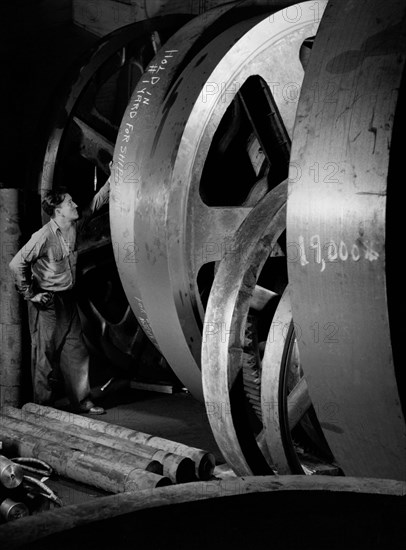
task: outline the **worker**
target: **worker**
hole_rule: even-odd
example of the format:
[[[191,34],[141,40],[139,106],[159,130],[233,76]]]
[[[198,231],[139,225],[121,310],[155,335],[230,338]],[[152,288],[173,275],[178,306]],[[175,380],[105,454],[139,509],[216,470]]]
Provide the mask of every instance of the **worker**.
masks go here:
[[[61,375],[72,412],[94,414],[104,414],[106,410],[94,404],[90,398],[89,371],[89,354],[83,339],[82,330],[78,311],[75,287],[77,254],[76,239],[82,221],[78,224],[79,215],[77,205],[66,188],[56,188],[45,193],[42,200],[42,208],[50,217],[50,221],[32,235],[29,241],[22,247],[9,264],[14,275],[17,288],[28,304],[28,316],[32,350],[31,370],[34,402],[43,405],[53,405],[54,393],[51,380]],[[85,219],[109,201],[110,177],[89,204]]]

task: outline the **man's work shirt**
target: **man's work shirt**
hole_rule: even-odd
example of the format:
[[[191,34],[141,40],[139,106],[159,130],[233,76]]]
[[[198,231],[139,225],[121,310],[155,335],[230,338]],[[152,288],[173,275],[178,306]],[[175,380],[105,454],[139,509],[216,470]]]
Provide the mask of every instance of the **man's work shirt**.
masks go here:
[[[61,230],[55,221],[52,219],[39,230],[33,234],[28,242],[22,247],[9,264],[14,275],[17,286],[24,298],[29,299],[39,292],[44,291],[60,292],[73,288],[76,278],[77,251],[76,242],[77,227],[75,222],[70,226],[67,236],[63,236]],[[108,202],[109,192],[109,179],[95,196],[90,205],[91,214]]]

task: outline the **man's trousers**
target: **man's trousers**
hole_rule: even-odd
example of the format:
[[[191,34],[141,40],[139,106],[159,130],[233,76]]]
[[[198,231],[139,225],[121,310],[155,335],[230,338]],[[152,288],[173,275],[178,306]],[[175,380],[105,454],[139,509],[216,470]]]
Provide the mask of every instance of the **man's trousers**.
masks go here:
[[[73,409],[78,409],[80,402],[89,397],[90,392],[89,379],[89,355],[83,339],[82,330],[74,290],[54,292],[50,302],[44,306],[28,300],[29,325],[31,334],[32,356],[31,367],[32,371],[33,397],[35,403],[46,405],[52,403],[52,391],[49,385],[49,379],[52,373],[61,373],[66,393]]]

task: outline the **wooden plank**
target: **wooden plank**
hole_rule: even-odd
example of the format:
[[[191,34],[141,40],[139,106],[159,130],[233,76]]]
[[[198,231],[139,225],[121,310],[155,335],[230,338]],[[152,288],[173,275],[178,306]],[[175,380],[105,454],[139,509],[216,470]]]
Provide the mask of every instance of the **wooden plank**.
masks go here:
[[[77,25],[99,36],[103,36],[123,26],[139,21],[145,20],[156,15],[159,11],[159,7],[157,8],[155,0],[146,9],[146,3],[141,2],[126,4],[112,0],[73,0],[73,22]],[[170,7],[165,13],[183,13],[186,11],[182,7],[183,2],[174,1],[172,9]],[[185,12],[190,13],[190,11]]]
[[[73,0],[73,22],[77,25],[99,36],[103,36],[122,26],[126,25],[158,16],[163,16],[171,14],[190,14],[197,15],[215,7],[230,3],[235,3],[228,0],[128,0],[124,1],[110,0]]]
[[[130,388],[134,389],[146,391],[152,391],[162,393],[171,394],[175,392],[176,390],[174,386],[170,384],[150,383],[137,381],[132,379],[130,382]]]

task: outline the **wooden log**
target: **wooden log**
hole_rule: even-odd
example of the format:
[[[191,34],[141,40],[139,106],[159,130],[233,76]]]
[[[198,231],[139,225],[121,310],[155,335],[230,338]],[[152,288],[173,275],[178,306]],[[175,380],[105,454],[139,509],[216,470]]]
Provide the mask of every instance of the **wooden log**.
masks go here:
[[[140,443],[131,442],[76,425],[65,422],[13,407],[8,406],[1,409],[1,414],[16,419],[34,424],[56,432],[70,435],[81,438],[86,441],[106,446],[124,453],[134,454],[138,456],[150,459],[152,461],[158,461],[162,466],[163,470],[162,474],[170,478],[173,483],[183,483],[195,480],[194,464],[190,458],[178,455]]]
[[[136,491],[170,485],[171,481],[167,477],[125,464],[118,464],[102,456],[73,449],[50,441],[40,440],[35,436],[15,430],[0,426],[0,436],[6,453],[13,456],[32,457],[45,461],[61,476],[113,493]]]
[[[22,371],[22,334],[21,301],[15,287],[14,280],[8,266],[12,258],[18,252],[21,232],[19,225],[19,193],[17,189],[5,189],[0,186],[0,345],[1,349],[0,358],[0,405],[7,404],[18,406],[20,402],[20,394]]]
[[[42,415],[48,418],[55,419],[75,425],[84,427],[134,443],[140,443],[144,444],[189,458],[194,462],[196,475],[198,479],[209,479],[212,475],[215,464],[215,460],[212,453],[196,448],[145,433],[97,420],[39,405],[32,403],[28,403],[23,406],[22,410]]]
[[[82,439],[64,432],[58,432],[47,427],[38,426],[32,423],[6,416],[2,413],[0,416],[0,440],[3,434],[7,435],[9,430],[20,433],[22,436],[26,434],[36,438],[37,441],[51,442],[73,450],[77,450],[100,457],[117,467],[123,465],[159,474],[163,473],[162,466],[158,461],[132,454],[119,451],[110,447]]]
[[[72,532],[77,538],[77,550],[89,547],[89,541],[100,535],[100,527],[108,529],[116,539],[116,547],[120,523],[112,520],[122,517],[134,534],[127,538],[128,544],[123,540],[120,548],[133,548],[137,536],[142,536],[136,512],[142,511],[142,518],[153,516],[155,523],[159,525],[159,519],[171,514],[171,506],[189,502],[194,508],[204,513],[189,517],[188,524],[197,531],[199,520],[203,529],[211,528],[211,523],[201,523],[201,517],[210,522],[210,510],[203,508],[204,501],[210,499],[213,514],[218,513],[218,507],[214,507],[216,500],[226,496],[227,504],[219,522],[219,529],[223,531],[219,541],[213,538],[211,547],[217,548],[230,548],[225,533],[227,521],[234,521],[226,515],[234,496],[240,499],[241,515],[250,516],[269,513],[271,508],[275,517],[274,522],[266,521],[255,526],[244,520],[236,533],[250,541],[257,529],[266,527],[268,540],[272,540],[272,548],[288,548],[283,540],[290,528],[291,516],[289,509],[297,498],[303,497],[315,505],[317,499],[331,507],[330,520],[327,512],[323,521],[335,522],[334,534],[329,543],[322,544],[318,536],[318,529],[313,530],[305,529],[302,534],[303,544],[288,547],[319,548],[337,547],[354,548],[354,542],[349,535],[346,544],[331,544],[345,523],[349,529],[359,521],[362,508],[354,521],[353,509],[339,509],[344,497],[348,503],[353,495],[354,502],[359,502],[363,495],[378,503],[366,511],[366,515],[375,509],[381,517],[377,525],[368,525],[368,532],[375,527],[383,534],[382,522],[387,521],[394,510],[400,516],[406,487],[405,483],[389,480],[358,478],[327,478],[323,476],[258,476],[192,483],[137,493],[112,495],[98,498],[96,507],[94,500],[45,512],[19,520],[19,529],[11,524],[0,525],[0,540],[3,550],[11,550],[17,548],[52,548],[45,538],[57,533]],[[302,524],[317,521],[317,517],[312,516],[312,505],[303,508],[298,519]],[[241,498],[251,494],[253,498],[257,492],[260,505],[247,508],[241,505]],[[282,540],[276,545],[272,533],[278,525],[281,521]],[[169,535],[165,548],[179,548],[179,539],[174,539],[172,546]],[[203,548],[206,541],[193,540],[189,547]],[[382,515],[384,501],[389,504],[387,513]],[[153,547],[152,532],[145,535],[151,537],[147,548]],[[262,509],[267,498],[273,507]],[[59,548],[66,548],[62,535]],[[402,533],[403,525],[396,527],[397,534]],[[367,548],[367,545],[359,544],[357,548]],[[187,548],[186,539],[181,548]],[[202,507],[195,506],[200,500]],[[365,524],[361,522],[361,530]],[[253,503],[252,497],[248,502]],[[362,539],[355,539],[361,543]]]

